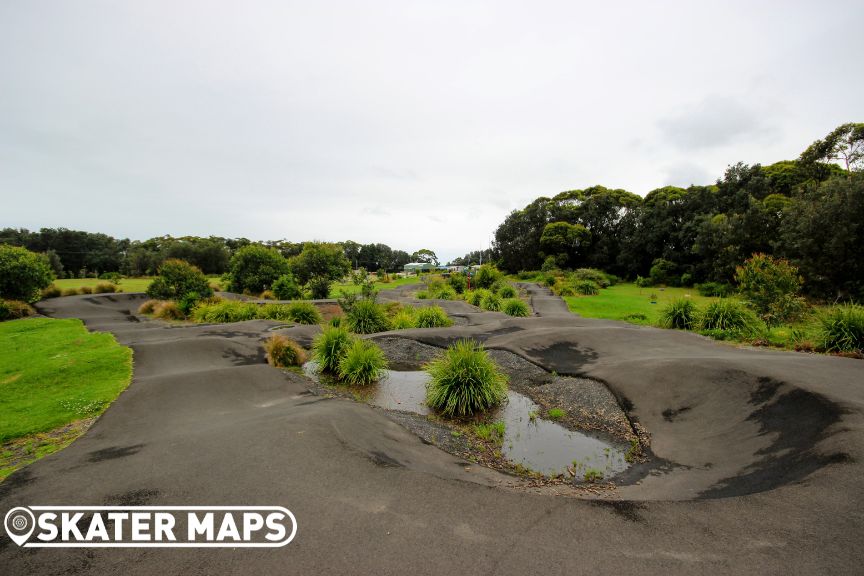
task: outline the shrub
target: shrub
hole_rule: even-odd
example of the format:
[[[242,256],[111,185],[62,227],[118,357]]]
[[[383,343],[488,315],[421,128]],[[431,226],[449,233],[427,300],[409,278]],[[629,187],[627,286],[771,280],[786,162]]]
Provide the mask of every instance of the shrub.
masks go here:
[[[427,291],[419,291],[415,293],[415,297],[418,299],[422,300],[429,299],[429,295]]]
[[[155,317],[166,320],[181,320],[185,318],[185,316],[182,311],[174,301],[162,301],[154,307],[153,313]]]
[[[457,293],[450,287],[445,285],[438,290],[434,293],[433,298],[443,300],[454,300]]]
[[[466,292],[466,301],[471,304],[475,306],[480,306],[485,296],[486,296],[490,293],[486,290],[481,289],[478,289]]]
[[[606,288],[611,284],[607,275],[603,272],[599,270],[591,268],[579,268],[573,274],[573,280],[587,280],[593,282],[602,288]]]
[[[512,298],[504,301],[501,308],[504,313],[510,316],[519,317],[526,317],[530,315],[530,310],[527,304],[521,300],[516,298]]]
[[[290,305],[286,304],[266,304],[259,307],[257,317],[261,319],[265,319],[283,321],[293,320],[291,316]]]
[[[64,295],[63,294],[60,288],[53,284],[50,285],[41,291],[41,299],[55,298]]]
[[[121,274],[117,272],[107,272],[99,275],[98,279],[108,281],[115,285],[119,283],[122,278]]]
[[[381,349],[371,341],[355,338],[346,348],[339,362],[338,371],[338,378],[346,384],[357,386],[368,385],[380,378],[387,366],[387,362]]]
[[[465,417],[484,411],[499,404],[506,399],[507,387],[507,378],[494,363],[480,344],[469,340],[463,340],[451,345],[442,356],[427,364],[424,368],[430,375],[430,380],[427,386],[426,402],[429,407],[448,417]]]
[[[315,276],[310,279],[307,285],[312,299],[325,299],[329,298],[332,281],[328,278],[323,276]]]
[[[684,287],[693,287],[693,279],[692,274],[688,273],[682,273],[680,280],[680,285]]]
[[[685,298],[681,298],[673,301],[665,307],[661,313],[659,323],[661,327],[666,328],[683,329],[687,330],[691,329],[697,324],[698,318],[698,311],[696,305],[692,300]]]
[[[653,285],[652,279],[647,278],[637,275],[635,282],[635,285],[640,288],[645,287],[649,287]]]
[[[118,290],[115,285],[110,283],[99,283],[93,288],[93,292],[97,294],[106,293],[114,293]]]
[[[517,278],[521,280],[535,280],[538,275],[536,271],[528,271],[522,270],[517,273]]]
[[[479,268],[474,278],[474,281],[477,287],[487,289],[491,288],[493,284],[502,278],[503,274],[495,267],[489,264],[485,264]]]
[[[566,285],[561,285],[557,290],[557,294],[562,297],[571,297],[576,295],[576,292],[572,286]]]
[[[0,321],[13,320],[31,316],[35,311],[26,302],[14,300],[6,300],[0,299]]]
[[[138,309],[138,314],[152,314],[156,306],[161,301],[150,299],[140,305]]]
[[[338,372],[339,364],[344,353],[351,341],[351,336],[347,329],[343,327],[331,327],[324,328],[322,332],[314,339],[312,348],[314,361],[316,361],[320,370],[325,372],[334,373]]]
[[[360,334],[367,334],[386,331],[390,329],[390,324],[382,306],[370,299],[366,299],[357,301],[348,313],[346,313],[347,326],[352,332]]]
[[[653,260],[649,273],[649,277],[654,285],[677,285],[680,276],[677,272],[677,266],[674,262],[661,258]]]
[[[174,259],[167,259],[158,269],[159,276],[153,280],[147,290],[147,295],[152,298],[164,300],[178,300],[190,293],[195,293],[202,297],[209,297],[213,293],[208,280],[200,269],[182,260]]]
[[[508,299],[515,298],[517,295],[515,288],[509,284],[503,284],[497,292],[499,296],[503,299]]]
[[[288,273],[282,275],[273,282],[271,289],[272,291],[279,300],[294,300],[302,298],[302,291],[293,274]],[[329,285],[328,287],[328,294],[329,292]]]
[[[464,274],[458,273],[454,273],[449,277],[448,283],[453,289],[457,294],[463,294],[467,287],[467,278]]]
[[[78,294],[82,294],[83,295],[87,294],[91,294],[94,292],[93,291],[92,287],[88,286],[83,286],[77,289]]]
[[[700,284],[696,284],[696,288],[700,295],[707,297],[717,297],[724,298],[728,296],[732,293],[732,286],[726,283],[710,282]]]
[[[545,285],[550,288],[554,287],[557,282],[557,277],[553,275],[549,275],[545,276],[544,281]]]
[[[301,366],[306,360],[306,352],[297,342],[281,334],[273,334],[264,344],[267,359],[270,364],[276,367],[280,367]]]
[[[28,302],[34,302],[40,298],[41,291],[49,286],[55,277],[47,258],[21,247],[0,244],[0,298]]]
[[[493,292],[487,292],[483,297],[480,305],[483,310],[492,311],[499,311],[501,304],[501,299],[498,295]]]
[[[552,255],[545,258],[541,266],[541,272],[549,272],[554,270],[558,268],[558,263],[556,257]]]
[[[710,303],[700,316],[698,324],[700,331],[722,331],[737,334],[749,334],[753,332],[756,320],[751,313],[735,300],[721,299]]]
[[[79,294],[79,290],[76,288],[67,288],[62,290],[62,296],[71,296]]]
[[[784,259],[777,259],[768,255],[757,253],[736,268],[735,279],[738,284],[739,292],[747,298],[749,304],[770,327],[797,318],[803,311],[806,305],[803,300],[797,297],[802,281],[797,268]]]
[[[270,287],[282,276],[289,273],[289,267],[288,262],[278,250],[258,244],[250,244],[237,250],[230,260],[227,277],[230,281],[228,289],[234,292],[242,293],[246,291],[257,294]]]
[[[864,306],[854,304],[834,305],[819,318],[820,328],[820,339],[825,350],[837,352],[864,352]]]
[[[431,328],[452,326],[453,322],[442,308],[438,306],[431,306],[418,309],[415,314],[415,324],[417,328]]]
[[[275,294],[273,291],[269,290],[265,290],[260,294],[259,298],[263,300],[275,300],[276,298]]]
[[[599,293],[600,287],[594,282],[590,280],[580,280],[575,282],[573,287],[575,291],[579,294],[587,296],[596,295]]]
[[[409,329],[417,327],[417,322],[415,309],[411,307],[406,307],[397,312],[391,321],[392,329],[397,330]]]
[[[287,305],[289,318],[298,324],[311,325],[318,324],[323,320],[318,309],[314,304],[307,302],[294,302]]]

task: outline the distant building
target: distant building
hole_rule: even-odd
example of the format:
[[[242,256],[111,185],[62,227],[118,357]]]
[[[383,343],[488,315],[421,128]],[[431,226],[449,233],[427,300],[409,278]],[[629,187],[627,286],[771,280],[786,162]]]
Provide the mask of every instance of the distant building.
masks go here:
[[[405,273],[410,273],[427,272],[435,270],[435,265],[431,263],[412,262],[412,263],[405,264],[403,269]]]

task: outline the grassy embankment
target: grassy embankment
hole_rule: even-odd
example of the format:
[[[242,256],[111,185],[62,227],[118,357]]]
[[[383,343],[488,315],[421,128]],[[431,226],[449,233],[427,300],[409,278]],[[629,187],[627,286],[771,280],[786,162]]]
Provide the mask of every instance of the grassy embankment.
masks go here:
[[[130,348],[119,345],[110,333],[89,333],[79,319],[31,318],[0,323],[0,454],[0,482],[17,469],[66,446],[86,430],[89,426],[128,385],[131,379],[132,355]]]
[[[374,285],[376,290],[383,290],[394,289],[403,286],[421,283],[421,278],[416,276],[410,276],[405,278],[394,278],[391,282],[387,283],[376,282]],[[331,288],[331,297],[338,297],[342,291],[348,294],[358,293],[360,290],[360,286],[350,283],[334,283]]]
[[[716,298],[701,296],[696,289],[668,287],[664,288],[650,287],[641,288],[631,283],[621,283],[601,290],[596,296],[585,296],[563,297],[571,311],[585,317],[618,320],[645,325],[657,325],[662,310],[671,302],[680,298],[689,298],[701,309]],[[802,342],[817,342],[819,338],[819,326],[816,316],[823,308],[816,306],[811,313],[793,325],[765,328],[750,338],[738,341],[747,343],[758,342],[774,346],[792,349]]]

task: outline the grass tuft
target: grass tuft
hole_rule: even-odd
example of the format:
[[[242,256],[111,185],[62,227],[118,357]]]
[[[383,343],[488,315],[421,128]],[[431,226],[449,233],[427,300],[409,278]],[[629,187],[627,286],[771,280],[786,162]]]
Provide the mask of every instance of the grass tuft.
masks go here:
[[[415,314],[415,326],[418,328],[431,328],[452,326],[453,322],[442,308],[438,306],[431,306],[418,309]]]
[[[530,310],[527,304],[523,301],[517,298],[511,298],[504,301],[501,308],[504,313],[510,316],[517,317],[526,317],[530,315]]]
[[[864,352],[864,306],[856,304],[834,305],[819,317],[820,330],[820,339],[825,350],[831,352]]]
[[[330,326],[325,328],[314,340],[312,349],[313,353],[313,358],[318,364],[320,371],[338,374],[339,364],[344,353],[351,341],[351,336],[346,328],[340,326],[338,327]]]
[[[424,367],[431,377],[427,387],[427,405],[447,417],[463,417],[484,411],[506,400],[507,378],[490,358],[482,345],[470,340],[461,340],[450,346],[444,354]]]
[[[344,353],[339,360],[338,371],[338,377],[343,383],[354,386],[364,386],[379,380],[387,366],[387,362],[382,351],[377,345],[370,341],[358,338],[354,338],[352,342],[344,349]]]
[[[692,300],[685,298],[680,298],[671,302],[662,310],[659,322],[660,327],[670,329],[676,329],[691,330],[698,322],[698,310],[695,304]]]
[[[301,366],[306,360],[307,355],[305,351],[296,341],[281,334],[273,334],[270,338],[266,340],[264,346],[268,362],[275,367],[280,367]]]
[[[359,334],[368,334],[390,330],[390,322],[382,306],[370,299],[364,299],[356,302],[346,314],[346,322],[349,329],[353,332]]]

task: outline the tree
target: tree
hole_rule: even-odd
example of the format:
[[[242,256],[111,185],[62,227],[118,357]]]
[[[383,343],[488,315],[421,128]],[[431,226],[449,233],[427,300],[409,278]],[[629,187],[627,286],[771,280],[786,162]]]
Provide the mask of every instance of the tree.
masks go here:
[[[345,256],[342,247],[337,244],[317,242],[308,242],[303,245],[303,249],[300,254],[290,260],[290,268],[298,282],[302,284],[307,284],[314,278],[322,278],[331,282],[342,278],[348,274],[351,269],[351,265]]]
[[[259,293],[269,288],[281,276],[290,272],[288,262],[278,250],[258,244],[250,244],[241,248],[232,256],[229,265],[230,291],[241,292]]]
[[[271,289],[278,299],[283,300],[293,300],[302,298],[302,292],[292,273],[288,273],[281,276],[272,284]]]
[[[823,139],[814,141],[801,155],[800,161],[806,165],[814,165],[819,162],[840,161],[844,163],[847,172],[864,170],[864,123],[846,123],[837,127]]]
[[[438,266],[439,262],[437,255],[431,250],[423,248],[412,254],[412,258],[413,258],[415,262],[428,263]]]
[[[540,248],[544,255],[556,256],[561,255],[565,256],[564,260],[576,262],[580,249],[591,239],[591,234],[582,224],[571,224],[567,222],[554,222],[546,225],[540,238]]]
[[[41,290],[47,287],[54,280],[54,275],[46,258],[25,248],[0,244],[0,298],[28,302],[33,302],[39,299]]]

